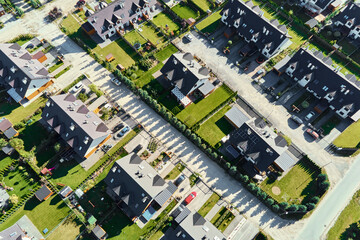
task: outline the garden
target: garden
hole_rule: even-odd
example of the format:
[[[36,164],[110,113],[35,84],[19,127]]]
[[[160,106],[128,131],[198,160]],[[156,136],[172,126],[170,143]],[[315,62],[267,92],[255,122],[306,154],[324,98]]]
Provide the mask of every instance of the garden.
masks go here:
[[[222,86],[216,89],[215,91],[205,98],[193,103],[189,106],[175,116],[189,127],[191,127],[197,123],[205,117],[233,95],[233,93],[226,85],[222,85]]]
[[[176,179],[179,175],[185,168],[185,167],[182,163],[178,163],[166,176],[165,179],[172,180]]]
[[[197,29],[198,29],[205,34],[211,34],[215,32],[218,28],[219,27],[221,22],[221,18],[220,11],[218,11],[216,12],[204,19],[198,24],[196,25]]]
[[[177,23],[173,22],[171,16],[170,17],[168,13],[162,12],[158,14],[152,20],[155,25],[163,30],[166,34],[166,35],[171,36],[175,35],[175,32],[179,30],[180,29],[180,25]]]
[[[187,5],[181,3],[183,2],[181,2],[170,9],[178,16],[182,19],[187,19],[191,18],[196,19],[198,16],[197,12],[196,12],[190,7]]]
[[[212,4],[208,1],[210,0],[193,0],[193,1],[202,11],[206,13],[208,9],[209,10],[211,7],[212,9]]]
[[[203,205],[198,211],[198,212],[201,216],[205,217],[208,213],[215,205],[220,199],[220,196],[216,193],[214,192],[210,197]]]
[[[231,211],[227,208],[223,206],[215,215],[210,222],[217,228],[222,232],[226,229],[233,220],[235,218]]]
[[[360,142],[360,120],[357,120],[359,121],[353,123],[340,134],[332,143],[338,147],[347,148],[359,148]]]

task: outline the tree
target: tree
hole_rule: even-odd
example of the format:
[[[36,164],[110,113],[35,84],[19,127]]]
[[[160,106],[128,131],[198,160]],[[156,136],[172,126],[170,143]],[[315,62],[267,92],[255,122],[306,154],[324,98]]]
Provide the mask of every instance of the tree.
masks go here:
[[[204,151],[207,147],[205,143],[204,143],[202,144],[201,145],[202,149],[204,149]]]
[[[214,152],[211,154],[214,159],[217,159],[218,158],[218,154],[215,152]]]
[[[186,130],[186,126],[183,124],[181,124],[181,126],[179,128],[180,131],[184,132]]]
[[[2,148],[6,146],[7,146],[8,143],[7,142],[4,138],[0,138],[0,148]]]
[[[56,143],[54,146],[54,149],[57,154],[59,152],[61,148],[61,144],[60,143]]]
[[[320,200],[320,198],[316,196],[315,196],[311,198],[310,202],[314,204],[317,204]]]
[[[9,198],[10,202],[14,205],[16,205],[19,201],[19,199],[17,195],[16,194],[12,194]]]
[[[180,129],[182,125],[182,124],[179,120],[176,124],[176,128],[180,130]]]
[[[284,210],[288,208],[289,204],[286,202],[281,202],[280,204],[279,202],[279,207]]]
[[[198,136],[194,133],[192,133],[191,136],[191,140],[196,141],[197,137]]]
[[[330,185],[331,184],[327,181],[323,181],[325,182],[321,182],[319,185],[319,187],[320,191],[325,192],[329,189]]]
[[[298,205],[298,212],[306,212],[307,211],[307,207],[304,205]]]
[[[286,207],[286,211],[294,212],[298,210],[299,209],[298,205],[294,204],[290,205],[287,209]]]
[[[190,136],[191,134],[191,130],[190,129],[186,129],[185,134],[186,136]]]
[[[249,183],[247,186],[247,187],[250,191],[254,191],[254,190],[256,187],[257,186],[253,183]]]
[[[307,210],[311,211],[311,210],[315,209],[316,205],[313,203],[308,203],[306,204]]]
[[[237,171],[237,167],[236,166],[232,166],[229,171],[230,173],[230,175],[234,176],[235,175]]]
[[[249,181],[249,177],[247,175],[243,175],[242,181],[245,183],[247,183]]]
[[[175,116],[172,118],[172,123],[175,124],[179,121],[178,120]]]
[[[259,199],[265,200],[267,196],[267,194],[263,191],[262,191],[257,195],[261,198]]]
[[[320,174],[319,174],[317,178],[318,182],[323,182],[327,180],[328,180],[327,175],[322,173]]]
[[[230,162],[226,162],[225,165],[226,169],[230,169],[231,165],[231,163]]]
[[[172,114],[168,112],[167,112],[165,116],[166,120],[170,121],[170,120],[172,116]]]
[[[274,212],[279,212],[280,208],[279,205],[275,204],[271,206],[273,207],[272,208]]]
[[[200,137],[197,137],[195,141],[195,143],[198,145],[196,146],[201,146],[202,142]]]
[[[18,151],[23,150],[24,148],[24,143],[22,139],[16,138],[12,138],[9,142],[10,146],[17,150]]]
[[[207,148],[206,150],[207,154],[211,155],[212,153],[212,149],[211,148]]]
[[[265,203],[269,206],[272,206],[274,204],[274,200],[271,198],[267,198],[269,199],[266,199]]]

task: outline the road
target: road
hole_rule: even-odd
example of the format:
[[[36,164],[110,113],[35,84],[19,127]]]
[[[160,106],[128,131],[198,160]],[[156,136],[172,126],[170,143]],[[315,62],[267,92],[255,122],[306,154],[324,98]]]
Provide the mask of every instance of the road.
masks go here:
[[[239,210],[244,211],[249,220],[258,224],[275,239],[294,239],[296,235],[300,232],[304,225],[307,226],[299,237],[306,236],[313,231],[311,227],[322,223],[326,224],[328,211],[333,212],[334,217],[347,204],[345,200],[343,205],[334,203],[333,196],[340,196],[344,199],[350,199],[355,188],[348,187],[354,184],[352,178],[356,179],[360,176],[352,176],[360,169],[360,161],[358,160],[351,166],[357,170],[349,171],[349,177],[344,178],[344,183],[340,187],[336,187],[322,202],[317,210],[313,213],[315,220],[307,219],[296,222],[282,219],[273,213],[256,198],[245,189],[236,181],[230,177],[227,173],[195,146],[186,138],[127,89],[124,86],[118,87],[110,83],[109,72],[97,63],[79,47],[60,31],[55,23],[48,23],[43,20],[49,10],[54,6],[60,7],[66,12],[70,10],[74,2],[69,0],[58,0],[50,3],[40,10],[34,10],[27,13],[24,18],[18,20],[7,24],[4,29],[0,30],[0,42],[4,42],[9,40],[20,34],[30,33],[37,34],[41,37],[50,40],[54,46],[61,47],[61,51],[73,66],[70,70],[56,80],[56,84],[60,87],[64,87],[81,74],[86,73],[94,83],[99,86],[114,98],[134,117],[143,124],[146,130],[150,132],[174,151],[192,170],[200,173],[204,182],[213,187],[216,191],[225,196],[226,200],[231,201]],[[345,171],[335,173],[341,176]],[[279,122],[271,120],[276,126]],[[267,107],[266,103],[260,110]],[[306,222],[316,222],[311,225]],[[330,215],[328,223],[332,220]],[[272,115],[279,114],[275,111]],[[331,206],[329,211],[327,205]],[[261,105],[260,101],[256,106]],[[243,88],[240,93],[244,93]],[[320,227],[318,231],[323,231]]]

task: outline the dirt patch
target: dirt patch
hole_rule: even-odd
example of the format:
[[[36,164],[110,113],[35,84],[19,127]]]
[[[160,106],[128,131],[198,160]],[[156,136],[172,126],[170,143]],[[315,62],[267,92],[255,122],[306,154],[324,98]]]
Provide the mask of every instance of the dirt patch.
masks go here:
[[[279,187],[275,186],[273,187],[272,188],[272,193],[276,195],[280,195],[281,191]]]

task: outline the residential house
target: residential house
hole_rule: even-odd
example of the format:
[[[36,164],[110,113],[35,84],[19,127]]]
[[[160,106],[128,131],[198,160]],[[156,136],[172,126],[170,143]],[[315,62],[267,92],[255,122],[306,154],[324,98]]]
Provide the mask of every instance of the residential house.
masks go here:
[[[60,190],[59,195],[63,198],[67,198],[72,192],[73,194],[73,190],[70,188],[72,187],[66,186],[64,188]]]
[[[51,189],[45,185],[43,185],[40,189],[35,192],[36,199],[37,197],[39,201],[43,201],[48,199],[53,193]]]
[[[119,0],[113,2],[106,7],[100,10],[89,16],[87,22],[82,25],[83,29],[90,35],[95,34],[95,33],[104,41],[117,33],[118,33],[133,24],[144,19],[149,19],[156,8],[156,0]]]
[[[340,32],[344,34],[343,35],[347,36],[351,39],[356,40],[360,40],[360,4],[358,3],[349,3],[348,5],[341,10],[341,12],[332,19],[333,24],[337,27],[340,28]]]
[[[221,20],[225,25],[229,27],[224,33],[225,36],[229,38],[235,33],[244,38],[244,39],[250,46],[252,48],[259,50],[265,57],[269,58],[288,46],[291,42],[287,33],[287,29],[285,25],[280,25],[276,19],[270,21],[263,16],[263,13],[258,6],[254,6],[252,1],[245,2],[238,0],[229,0],[221,12]]]
[[[20,223],[15,223],[15,224],[11,226],[0,232],[0,239],[9,240],[26,240],[37,239],[30,236],[29,237],[29,233],[25,230],[21,228]],[[29,225],[28,228],[31,228]],[[23,223],[22,225],[24,225]]]
[[[339,4],[337,2],[340,0],[299,0],[298,5],[305,8],[308,14],[312,16],[315,16],[321,13],[329,7],[331,9],[332,9]]]
[[[193,240],[208,239],[221,240],[225,240],[226,238],[222,232],[216,228],[213,224],[208,221],[197,212],[191,212],[186,206],[180,214],[174,217],[174,222],[176,223],[175,227],[169,228],[164,234],[161,240],[172,240],[176,239]]]
[[[104,181],[107,185],[107,193],[112,198],[128,217],[135,222],[140,218],[144,222],[149,221],[154,214],[168,201],[177,189],[177,187],[171,182],[166,183],[164,179],[159,176],[155,169],[137,155],[132,153],[116,161],[112,167]]]
[[[4,85],[6,89],[8,89],[7,93],[17,102],[22,104],[32,99],[37,96],[53,83],[52,77],[43,65],[38,61],[33,59],[29,52],[16,43],[5,44],[0,44],[0,85]]]
[[[209,70],[205,67],[200,65],[194,58],[190,53],[176,53],[171,56],[166,62],[160,71],[163,75],[164,79],[161,83],[165,88],[170,89],[172,94],[176,97],[178,102],[182,104],[185,107],[189,106],[192,102],[192,96],[197,92],[203,97],[207,96],[214,91],[215,88],[213,84],[209,82]]]
[[[42,119],[48,124],[49,128],[57,132],[61,137],[74,151],[78,155],[83,158],[88,158],[108,140],[111,136],[110,131],[103,121],[93,112],[88,110],[86,106],[72,94],[61,94],[63,95],[52,96],[48,101],[42,113]]]
[[[259,179],[266,175],[267,171],[275,168],[280,171],[286,171],[296,164],[297,160],[291,153],[287,151],[288,148],[286,140],[281,136],[273,132],[262,119],[258,118],[257,119],[253,118],[248,120],[243,113],[230,109],[225,115],[227,120],[234,125],[237,128],[221,140],[225,143],[225,151],[234,159],[245,159],[243,167],[250,177],[258,178]]]
[[[345,76],[339,72],[339,68],[332,67],[332,61],[330,57],[326,57],[319,51],[313,52],[309,50],[301,48],[295,54],[279,71],[284,72],[302,87],[312,94],[324,104],[328,107],[336,112],[340,117],[344,119],[348,117],[354,121],[360,120],[360,83],[354,75],[349,74]]]

